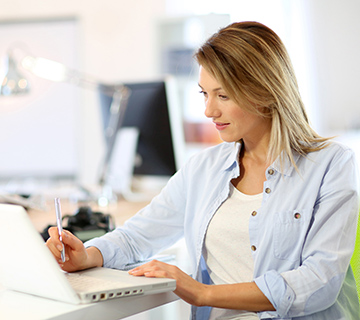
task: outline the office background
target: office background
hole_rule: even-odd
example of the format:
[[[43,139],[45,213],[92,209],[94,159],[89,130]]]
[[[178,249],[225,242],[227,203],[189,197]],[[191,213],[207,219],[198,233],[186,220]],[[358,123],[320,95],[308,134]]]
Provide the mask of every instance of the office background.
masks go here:
[[[48,29],[47,34],[36,36],[30,33],[26,34],[26,45],[34,55],[43,56],[56,60],[106,83],[117,83],[125,81],[139,81],[160,78],[165,70],[162,64],[164,51],[175,43],[183,49],[194,49],[225,20],[220,20],[213,26],[200,17],[210,14],[228,15],[229,21],[256,20],[265,23],[280,35],[290,52],[305,103],[314,127],[323,135],[340,134],[346,142],[357,148],[357,132],[360,126],[359,113],[360,95],[358,75],[360,71],[360,23],[358,16],[360,9],[360,0],[303,0],[205,1],[145,0],[123,1],[108,0],[102,1],[73,1],[65,0],[60,2],[37,0],[22,1],[18,0],[6,1],[0,0],[0,28],[2,35],[27,23],[34,23]],[[59,158],[59,166],[66,168],[58,174],[75,172],[83,184],[95,182],[104,148],[97,93],[90,90],[79,89],[67,84],[55,84],[43,83],[38,97],[25,103],[0,99],[0,115],[3,122],[0,144],[5,151],[13,148],[20,151],[10,153],[17,157],[26,157],[28,164],[43,160],[52,154],[53,158]],[[202,101],[193,92],[196,81],[196,70],[192,68],[188,74],[177,74],[183,89],[190,88],[182,97],[185,120],[191,124],[204,124]],[[41,123],[52,123],[51,127],[57,140],[54,144],[65,148],[57,154],[51,147],[52,141],[50,137],[40,149],[36,147],[37,140],[24,132],[32,122],[37,125],[30,130],[39,130],[38,135],[44,135],[48,127],[41,128]],[[5,166],[15,163],[10,159],[1,170],[1,175],[16,175],[12,168],[6,170]],[[182,28],[182,32],[164,35],[163,31],[175,25]],[[17,137],[14,141],[5,124],[12,128],[16,127]],[[1,55],[5,54],[9,43],[0,44]],[[48,94],[46,102],[40,107],[35,104],[43,99]],[[66,99],[54,107],[58,99]],[[22,112],[22,120],[18,121]]]

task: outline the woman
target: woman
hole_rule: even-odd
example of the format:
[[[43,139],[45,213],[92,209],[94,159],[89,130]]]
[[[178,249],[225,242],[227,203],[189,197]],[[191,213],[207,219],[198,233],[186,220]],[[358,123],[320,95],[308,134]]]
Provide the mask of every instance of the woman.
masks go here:
[[[176,294],[192,305],[192,319],[356,319],[360,316],[354,278],[349,263],[354,247],[358,206],[357,165],[352,151],[346,147],[319,136],[309,125],[290,60],[280,39],[272,30],[257,22],[243,22],[230,25],[212,36],[194,55],[200,66],[199,85],[205,101],[205,115],[212,119],[224,143],[206,150],[195,156],[171,178],[167,185],[156,198],[122,227],[100,238],[89,241],[84,245],[68,232],[63,237],[68,258],[65,263],[59,262],[64,270],[71,271],[97,266],[121,268],[127,263],[148,258],[184,237],[186,241],[193,268],[193,279],[176,267],[155,260],[129,272],[136,276],[169,277],[177,280]],[[47,245],[59,261],[61,248],[56,229],[51,229]]]

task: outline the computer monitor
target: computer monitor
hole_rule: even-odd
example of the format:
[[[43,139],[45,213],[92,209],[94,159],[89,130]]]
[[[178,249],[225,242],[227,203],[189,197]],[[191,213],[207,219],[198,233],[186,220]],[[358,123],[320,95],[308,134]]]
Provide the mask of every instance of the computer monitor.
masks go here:
[[[137,128],[139,133],[136,151],[136,159],[133,170],[133,174],[137,176],[148,176],[169,177],[175,173],[181,166],[184,158],[185,142],[183,128],[182,114],[178,98],[178,93],[174,79],[164,79],[166,80],[128,83],[123,83],[130,91],[130,95],[126,105],[125,113],[121,124],[119,124],[117,129],[122,128],[133,127]],[[112,97],[102,92],[100,97],[103,125],[104,130],[108,127],[110,116],[110,109],[112,101]]]

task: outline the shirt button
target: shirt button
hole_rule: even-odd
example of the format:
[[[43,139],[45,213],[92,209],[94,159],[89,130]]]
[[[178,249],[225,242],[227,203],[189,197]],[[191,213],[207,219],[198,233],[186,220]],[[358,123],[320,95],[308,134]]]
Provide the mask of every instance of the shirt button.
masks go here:
[[[257,250],[256,246],[252,245],[251,248],[252,251],[256,251]]]
[[[255,212],[254,210],[251,214],[252,216],[256,216],[257,214],[256,210]]]
[[[299,213],[295,213],[294,216],[295,219],[300,219],[301,218],[301,214]]]
[[[273,169],[269,169],[268,172],[269,175],[273,175],[274,174],[274,170]]]
[[[271,189],[270,188],[266,188],[265,191],[268,195],[271,191]]]

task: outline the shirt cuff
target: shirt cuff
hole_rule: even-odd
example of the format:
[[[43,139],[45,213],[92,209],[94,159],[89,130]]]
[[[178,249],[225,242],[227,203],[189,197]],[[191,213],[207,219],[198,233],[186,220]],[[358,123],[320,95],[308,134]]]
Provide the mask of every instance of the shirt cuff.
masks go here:
[[[95,238],[84,243],[85,248],[92,247],[96,247],[101,253],[103,257],[103,267],[107,268],[120,269],[124,268],[126,264],[126,260],[123,255],[119,255],[119,254],[109,242],[100,238]]]
[[[269,300],[276,310],[277,315],[282,318],[286,317],[295,299],[295,295],[294,291],[290,288],[284,279],[280,274],[275,271],[270,271],[259,277],[254,280],[256,284],[263,293]]]

